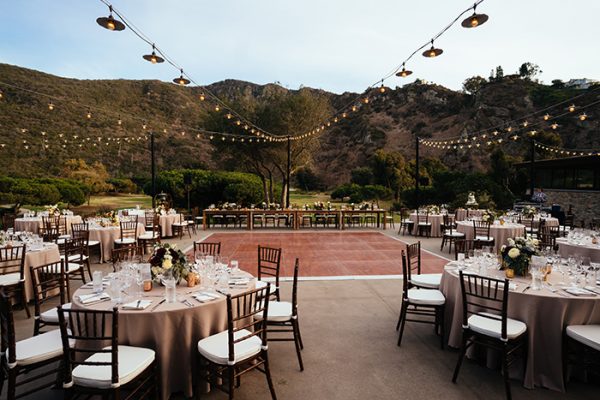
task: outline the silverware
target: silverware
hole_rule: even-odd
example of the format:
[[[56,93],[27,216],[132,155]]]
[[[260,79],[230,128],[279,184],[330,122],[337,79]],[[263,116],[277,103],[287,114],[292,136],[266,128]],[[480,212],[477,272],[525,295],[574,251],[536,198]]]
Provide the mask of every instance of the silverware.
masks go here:
[[[183,299],[182,301],[181,299],[181,303],[187,306],[188,307],[193,307],[193,306],[187,299]]]
[[[138,300],[136,304],[136,307],[134,308],[139,309],[141,302],[141,300]]]
[[[525,293],[526,291],[530,289],[531,286],[529,285],[525,287],[525,289],[520,293]]]
[[[162,299],[162,300],[155,305],[154,305],[150,311],[152,312],[156,310],[157,308],[158,307],[166,301],[166,299]]]

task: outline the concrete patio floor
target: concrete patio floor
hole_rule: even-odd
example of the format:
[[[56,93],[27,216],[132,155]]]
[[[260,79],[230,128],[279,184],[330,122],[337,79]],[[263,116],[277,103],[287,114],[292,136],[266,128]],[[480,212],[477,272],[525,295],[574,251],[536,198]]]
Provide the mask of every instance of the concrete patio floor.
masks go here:
[[[304,280],[299,285],[300,324],[305,347],[302,354],[306,371],[299,371],[293,342],[273,342],[268,345],[275,388],[279,399],[346,399],[504,399],[503,379],[499,371],[491,370],[469,360],[464,363],[457,385],[450,382],[458,351],[448,349],[440,350],[438,338],[430,325],[407,323],[402,346],[396,347],[397,334],[395,330],[401,299],[401,279],[353,279],[345,280]],[[567,393],[559,393],[540,388],[535,390],[524,389],[518,380],[512,380],[513,399],[590,399],[598,397],[600,386],[599,382],[585,383],[576,380],[569,383]],[[236,399],[270,399],[265,377],[256,371],[242,377],[242,385],[236,393]],[[16,311],[17,339],[29,337],[33,330],[33,319],[26,320],[24,312]],[[199,232],[192,239],[170,240],[184,249],[190,246],[192,240],[199,240],[221,230]],[[440,239],[421,239],[423,249],[439,254]],[[61,391],[49,390],[29,397],[33,399],[61,399]],[[215,391],[199,396],[204,399],[226,399],[226,394]],[[288,301],[291,296],[291,282],[283,282],[282,297]],[[391,229],[384,234],[412,243],[416,239],[412,236],[400,237]],[[92,268],[107,271],[112,268],[106,264],[94,264]],[[185,399],[179,395],[174,395],[171,399]],[[448,257],[447,249],[442,255]]]

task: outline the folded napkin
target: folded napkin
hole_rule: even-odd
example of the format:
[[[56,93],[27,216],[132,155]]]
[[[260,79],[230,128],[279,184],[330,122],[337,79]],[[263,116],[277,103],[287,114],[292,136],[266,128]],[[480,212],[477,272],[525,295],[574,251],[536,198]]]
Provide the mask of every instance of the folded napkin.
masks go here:
[[[249,284],[249,280],[247,279],[241,280],[237,279],[239,280],[230,280],[229,283],[230,286],[246,286]]]
[[[123,305],[121,309],[128,310],[143,310],[150,306],[153,302],[150,300],[143,300],[137,301],[137,300]]]
[[[564,289],[564,291],[572,295],[579,296],[596,296],[595,294],[591,292],[581,288],[575,287],[569,287]]]
[[[193,295],[194,298],[200,302],[208,302],[219,298],[220,296],[217,295],[212,293],[206,292],[198,292]]]
[[[103,292],[104,293],[99,293],[89,294],[79,295],[79,299],[82,304],[90,304],[95,302],[102,301],[107,299],[111,299],[109,295]]]
[[[591,286],[587,286],[584,288],[588,291],[592,292],[596,294],[600,294],[600,288]]]

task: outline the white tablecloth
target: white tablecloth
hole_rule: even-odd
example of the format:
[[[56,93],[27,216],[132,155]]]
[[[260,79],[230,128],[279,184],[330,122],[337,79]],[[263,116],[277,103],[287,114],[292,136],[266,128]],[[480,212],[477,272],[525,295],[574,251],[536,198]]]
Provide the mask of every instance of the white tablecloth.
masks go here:
[[[502,245],[507,245],[507,239],[525,235],[524,234],[525,225],[513,223],[506,223],[501,226],[497,220],[495,223],[490,226],[490,236],[495,239],[494,251],[498,252]],[[465,234],[465,239],[474,239],[474,234],[473,221],[459,221],[457,224],[457,231]]]
[[[41,217],[31,217],[27,218],[15,218],[15,231],[24,231],[33,233],[38,234],[43,224],[43,221]],[[75,216],[66,216],[66,220],[67,232],[70,233],[71,231],[71,225],[75,223],[83,223],[81,216]],[[60,217],[63,218],[63,216]]]
[[[566,257],[571,256],[575,256],[590,257],[591,262],[600,263],[600,244],[595,245],[591,243],[581,244],[574,242],[569,242],[569,240],[565,238],[557,238],[556,241],[559,247],[558,251],[561,256]]]
[[[111,253],[114,246],[114,241],[120,238],[120,226],[112,226],[108,227],[89,227],[89,240],[99,241],[100,243],[101,261],[106,262],[111,261]],[[146,231],[144,225],[137,223],[137,237],[141,235]]]

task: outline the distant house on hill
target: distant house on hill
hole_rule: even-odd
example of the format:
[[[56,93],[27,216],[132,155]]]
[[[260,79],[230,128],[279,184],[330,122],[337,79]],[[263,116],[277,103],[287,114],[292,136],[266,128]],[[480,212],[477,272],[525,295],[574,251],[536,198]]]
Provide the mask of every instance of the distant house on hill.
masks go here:
[[[587,89],[591,86],[595,84],[600,84],[600,81],[591,79],[583,78],[579,79],[571,79],[565,83],[565,87],[569,88],[578,89]]]

